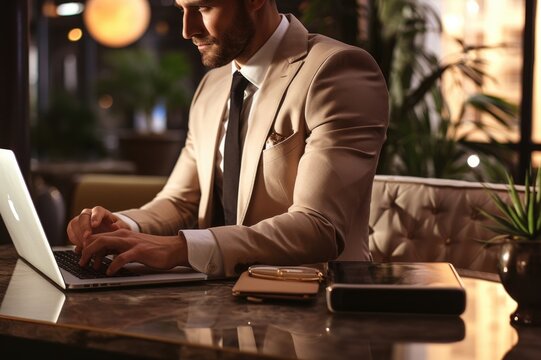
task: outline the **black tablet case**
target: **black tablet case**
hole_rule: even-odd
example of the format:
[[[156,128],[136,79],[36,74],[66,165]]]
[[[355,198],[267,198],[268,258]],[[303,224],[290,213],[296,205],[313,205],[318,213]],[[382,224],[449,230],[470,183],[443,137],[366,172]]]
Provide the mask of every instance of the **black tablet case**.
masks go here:
[[[328,268],[328,285],[326,291],[327,306],[331,312],[359,312],[460,315],[465,310],[466,300],[466,293],[459,276],[451,263],[438,262],[434,263],[412,262],[379,263],[354,261],[330,261]]]

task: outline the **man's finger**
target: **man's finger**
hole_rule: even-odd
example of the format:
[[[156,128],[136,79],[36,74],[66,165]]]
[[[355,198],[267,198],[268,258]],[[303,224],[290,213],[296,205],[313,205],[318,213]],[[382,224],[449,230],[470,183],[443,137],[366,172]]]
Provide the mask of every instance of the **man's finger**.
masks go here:
[[[83,209],[77,219],[78,225],[78,231],[81,238],[80,240],[82,241],[88,237],[92,232],[91,220],[92,216],[92,210],[88,209]]]
[[[95,228],[101,225],[103,219],[107,213],[107,212],[104,208],[97,206],[98,207],[94,207],[91,211],[91,219],[90,223],[92,228]]]
[[[107,270],[107,275],[113,275],[125,265],[136,260],[136,252],[133,247],[131,249],[116,256],[114,258],[109,266]]]
[[[68,237],[71,242],[76,245],[81,245],[81,244],[85,237],[85,234],[83,228],[81,228],[85,226],[81,221],[79,217],[75,217],[77,218],[72,219],[68,225],[67,230]],[[86,227],[90,227],[89,223],[87,223]]]
[[[93,266],[94,270],[100,270],[104,256],[103,256],[100,254],[95,254],[93,258]]]
[[[92,258],[101,251],[103,250],[106,241],[104,236],[92,236],[87,238],[84,243],[82,248],[81,257],[79,261],[79,265],[83,267],[87,265]]]

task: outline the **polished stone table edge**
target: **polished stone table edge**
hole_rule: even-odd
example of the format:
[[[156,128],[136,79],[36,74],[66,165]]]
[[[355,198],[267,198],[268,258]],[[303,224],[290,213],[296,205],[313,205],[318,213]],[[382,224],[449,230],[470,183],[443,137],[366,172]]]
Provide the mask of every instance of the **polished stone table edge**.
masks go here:
[[[212,346],[196,344],[173,339],[148,336],[86,326],[67,324],[56,324],[48,322],[0,315],[0,336],[16,337],[21,339],[58,344],[84,349],[104,351],[130,357],[154,359],[173,358],[192,359],[206,358],[225,359],[282,359],[284,358],[257,353],[242,352],[238,350]]]

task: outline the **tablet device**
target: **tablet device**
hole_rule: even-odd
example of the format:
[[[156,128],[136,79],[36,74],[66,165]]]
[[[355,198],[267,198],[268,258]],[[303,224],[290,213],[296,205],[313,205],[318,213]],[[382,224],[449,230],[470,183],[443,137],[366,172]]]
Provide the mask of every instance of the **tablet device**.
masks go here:
[[[465,310],[466,300],[466,293],[461,280],[452,264],[443,262],[432,263],[416,262],[409,262],[381,263],[354,261],[330,261],[328,268],[328,285],[326,289],[326,298],[328,309],[333,312],[365,312],[388,313],[438,314],[459,315]]]

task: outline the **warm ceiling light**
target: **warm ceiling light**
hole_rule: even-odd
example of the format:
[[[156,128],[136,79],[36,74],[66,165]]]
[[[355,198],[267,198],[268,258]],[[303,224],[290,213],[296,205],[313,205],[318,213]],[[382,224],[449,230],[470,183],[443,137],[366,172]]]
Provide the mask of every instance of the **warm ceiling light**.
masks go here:
[[[76,42],[80,40],[81,39],[83,34],[81,29],[79,28],[74,28],[70,30],[68,34],[68,40],[72,42]]]
[[[134,42],[141,37],[148,27],[150,20],[150,6],[147,0],[89,0],[86,4],[86,8],[83,14],[84,21],[89,33],[95,40],[104,45],[111,47],[124,47]]]
[[[83,12],[85,6],[81,3],[74,2],[70,2],[68,3],[64,3],[57,6],[56,11],[57,15],[60,16],[70,16],[77,15]]]

